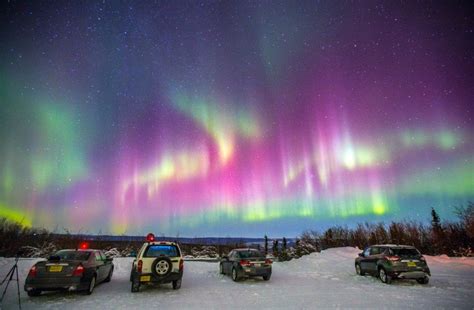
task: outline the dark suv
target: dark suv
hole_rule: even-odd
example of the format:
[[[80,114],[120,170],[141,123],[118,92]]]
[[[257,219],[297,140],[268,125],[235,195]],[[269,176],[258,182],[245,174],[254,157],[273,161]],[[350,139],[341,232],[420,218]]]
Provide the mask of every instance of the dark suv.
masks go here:
[[[355,260],[355,268],[358,275],[372,274],[379,277],[383,283],[391,284],[392,279],[396,278],[405,279],[414,279],[421,284],[426,284],[429,282],[430,270],[425,259],[419,251],[414,246],[396,245],[375,245],[366,248]]]

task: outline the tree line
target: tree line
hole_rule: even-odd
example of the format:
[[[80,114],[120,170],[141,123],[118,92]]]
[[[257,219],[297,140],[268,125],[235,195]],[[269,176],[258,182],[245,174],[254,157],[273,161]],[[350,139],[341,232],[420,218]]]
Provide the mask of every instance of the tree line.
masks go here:
[[[318,252],[328,248],[349,246],[361,249],[373,244],[389,244],[412,245],[419,249],[423,254],[432,255],[438,255],[445,254],[449,256],[474,256],[474,202],[469,202],[466,207],[458,207],[454,209],[458,219],[454,221],[442,221],[436,210],[432,207],[430,216],[432,221],[427,225],[420,222],[410,221],[391,222],[387,224],[383,223],[362,223],[351,229],[346,226],[333,226],[322,232],[315,230],[308,230],[303,232],[296,241],[294,247],[287,248],[286,239],[282,238],[282,244],[277,240],[273,240],[273,246],[272,253],[274,257],[284,261],[314,252]],[[268,241],[265,237],[265,252],[268,252]]]

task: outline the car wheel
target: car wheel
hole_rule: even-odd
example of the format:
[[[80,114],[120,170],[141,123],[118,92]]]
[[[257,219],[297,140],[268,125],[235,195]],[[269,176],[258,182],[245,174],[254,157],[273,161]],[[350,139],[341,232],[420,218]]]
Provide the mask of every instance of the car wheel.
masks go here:
[[[390,284],[392,279],[391,278],[386,272],[384,268],[383,267],[379,269],[379,277],[382,282],[386,284]]]
[[[89,282],[88,289],[86,290],[86,294],[89,295],[91,295],[93,293],[96,283],[96,276],[94,275]]]
[[[134,281],[133,280],[133,278],[135,267],[133,263],[132,264],[130,275],[130,282]]]
[[[172,281],[172,286],[174,290],[180,289],[182,281],[182,279],[177,279],[179,280]]]
[[[115,267],[111,267],[111,269],[107,277],[104,281],[105,282],[110,282],[113,274],[114,268]]]
[[[131,292],[134,293],[139,292],[140,286],[140,282],[137,280],[132,280],[131,288]]]
[[[172,264],[171,260],[167,257],[158,257],[152,264],[152,272],[158,277],[166,277],[172,270]]]
[[[35,289],[28,291],[27,293],[29,297],[35,297],[41,295],[41,290]]]
[[[427,277],[422,278],[416,279],[418,283],[423,284],[428,284],[429,282],[429,278]]]
[[[232,270],[232,280],[235,282],[239,281],[239,278],[238,273],[235,267],[233,267]]]
[[[263,280],[266,281],[270,280],[271,276],[271,274],[267,275],[265,275],[263,276]]]
[[[224,274],[224,271],[222,263],[220,263],[219,268],[219,272],[220,274]]]
[[[360,264],[356,264],[355,267],[357,275],[364,276],[365,274],[365,272],[363,272],[361,267]]]

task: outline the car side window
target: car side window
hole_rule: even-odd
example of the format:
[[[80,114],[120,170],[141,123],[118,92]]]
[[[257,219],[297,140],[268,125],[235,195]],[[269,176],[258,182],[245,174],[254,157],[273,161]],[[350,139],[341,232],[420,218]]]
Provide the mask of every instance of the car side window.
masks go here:
[[[370,254],[371,248],[366,248],[368,249],[365,249],[364,253],[363,251],[364,257],[366,257],[370,256]]]
[[[370,253],[370,255],[376,255],[380,254],[380,248],[376,247],[372,247],[374,248],[371,248]]]
[[[103,261],[106,261],[106,257],[107,258],[105,254],[104,255],[103,251],[101,251],[99,252]]]
[[[95,252],[96,261],[103,261],[101,256],[99,252]]]

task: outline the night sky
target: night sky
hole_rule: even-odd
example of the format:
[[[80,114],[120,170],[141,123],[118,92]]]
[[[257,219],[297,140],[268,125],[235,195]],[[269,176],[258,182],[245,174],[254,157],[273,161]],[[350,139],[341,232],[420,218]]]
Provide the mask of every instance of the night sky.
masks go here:
[[[0,216],[28,225],[58,231],[89,233],[142,234],[150,231],[173,236],[296,236],[306,229],[324,229],[330,226],[405,219],[429,222],[431,206],[445,219],[455,219],[454,208],[474,199],[474,32],[473,11],[468,2],[446,1],[442,3],[309,1],[179,1],[8,1],[2,1],[0,20]]]

